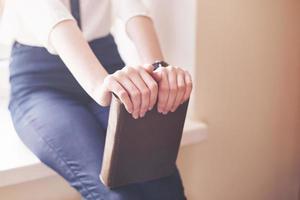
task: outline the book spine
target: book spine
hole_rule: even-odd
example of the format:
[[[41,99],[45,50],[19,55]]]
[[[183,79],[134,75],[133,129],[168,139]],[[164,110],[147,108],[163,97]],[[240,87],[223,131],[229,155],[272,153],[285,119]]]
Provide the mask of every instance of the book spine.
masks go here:
[[[112,159],[115,155],[116,142],[116,138],[115,133],[117,133],[117,128],[118,130],[119,124],[120,116],[119,116],[121,104],[116,98],[117,97],[112,96],[112,99],[109,112],[109,117],[108,121],[109,121],[106,133],[106,138],[103,156],[102,167],[100,177],[101,181],[102,180],[103,184],[109,187],[111,184],[113,180],[111,180],[111,176],[114,164]]]

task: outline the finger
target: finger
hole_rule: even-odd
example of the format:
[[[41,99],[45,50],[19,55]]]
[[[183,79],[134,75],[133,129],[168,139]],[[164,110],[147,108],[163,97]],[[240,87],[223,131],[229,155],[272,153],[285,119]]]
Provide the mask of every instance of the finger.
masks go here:
[[[158,103],[157,108],[158,112],[162,113],[163,112],[168,100],[169,92],[169,87],[168,74],[165,68],[160,71],[162,77],[160,83],[159,81],[158,96]]]
[[[131,81],[123,71],[119,71],[121,72],[115,74],[114,76],[116,77],[118,81],[126,90],[130,97],[131,101],[133,105],[133,109],[132,116],[136,119],[138,118],[139,114],[140,107],[141,101],[140,93],[138,89],[135,84]]]
[[[172,106],[171,111],[174,112],[178,107],[181,103],[184,95],[185,93],[185,75],[184,71],[180,70],[177,73],[177,85],[178,89],[174,105]]]
[[[141,69],[140,74],[144,81],[150,91],[150,99],[148,110],[151,110],[154,106],[157,100],[158,92],[158,85],[157,83],[149,73],[144,70],[142,70]]]
[[[154,73],[151,74],[154,79],[158,82],[160,82],[162,78],[162,71],[166,70],[163,68],[156,68],[158,69],[152,72]]]
[[[117,80],[113,77],[111,77],[107,83],[107,87],[110,91],[115,93],[119,98],[124,105],[126,109],[129,113],[132,113],[133,111],[133,105],[129,96],[127,92]]]
[[[192,89],[193,85],[192,83],[192,79],[190,73],[187,71],[185,71],[185,82],[186,86],[185,93],[184,95],[181,103],[184,103],[190,96]]]
[[[144,116],[149,107],[150,97],[150,91],[146,84],[140,75],[137,68],[129,67],[125,70],[127,70],[127,73],[126,73],[128,77],[135,85],[138,88],[141,100],[140,107],[138,113],[139,116],[142,117]]]
[[[153,72],[154,68],[154,66],[150,64],[145,64],[144,63],[143,68],[145,68],[147,72],[151,74]]]
[[[97,91],[99,95],[95,95],[98,96],[97,101],[98,104],[102,106],[108,106],[110,105],[112,96],[111,91],[108,86],[111,84],[108,82],[112,81],[110,80],[111,78],[109,74],[107,77],[105,77],[102,85],[98,91],[97,89]]]
[[[168,101],[166,105],[164,110],[164,114],[165,114],[170,111],[175,102],[175,101],[177,94],[177,89],[178,91],[177,84],[177,76],[176,69],[173,67],[167,67],[168,73],[169,89],[170,87]]]

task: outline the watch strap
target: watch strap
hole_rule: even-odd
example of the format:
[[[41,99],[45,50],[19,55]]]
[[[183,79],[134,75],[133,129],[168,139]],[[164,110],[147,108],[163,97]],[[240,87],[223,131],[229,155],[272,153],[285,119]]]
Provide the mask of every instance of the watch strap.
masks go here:
[[[151,65],[155,68],[153,69],[155,70],[160,67],[166,67],[170,65],[166,62],[164,61],[156,61]]]

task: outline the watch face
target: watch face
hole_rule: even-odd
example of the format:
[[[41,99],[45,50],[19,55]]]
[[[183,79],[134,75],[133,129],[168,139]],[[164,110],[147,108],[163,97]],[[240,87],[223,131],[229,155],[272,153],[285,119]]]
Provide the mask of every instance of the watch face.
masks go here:
[[[156,63],[151,64],[153,65],[155,71],[159,66],[159,65],[160,64]]]
[[[161,66],[166,67],[169,65],[169,64],[164,61],[161,61],[160,65],[161,63]]]

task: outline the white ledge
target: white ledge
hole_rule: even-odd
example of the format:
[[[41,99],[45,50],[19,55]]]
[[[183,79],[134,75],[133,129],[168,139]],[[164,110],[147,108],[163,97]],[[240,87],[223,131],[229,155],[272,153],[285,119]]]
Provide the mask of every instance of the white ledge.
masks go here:
[[[7,104],[0,100],[0,132],[1,130],[0,139],[0,187],[21,183],[30,181],[55,175],[57,174],[52,170],[43,164],[35,155],[31,153],[28,149],[21,141],[16,134],[11,121],[9,113],[7,109]],[[207,128],[205,124],[198,122],[187,120],[186,121],[184,128],[183,136],[181,146],[185,146],[195,144],[200,142],[207,138]]]

